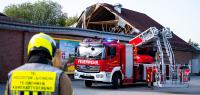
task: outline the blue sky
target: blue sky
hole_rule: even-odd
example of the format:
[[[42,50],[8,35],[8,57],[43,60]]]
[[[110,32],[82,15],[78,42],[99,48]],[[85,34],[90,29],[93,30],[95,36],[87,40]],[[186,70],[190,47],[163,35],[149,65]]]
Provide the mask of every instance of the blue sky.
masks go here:
[[[180,37],[187,42],[188,42],[189,38],[193,39],[191,40],[200,44],[200,29],[199,31],[200,25],[200,0],[53,0],[51,1],[55,1],[61,5],[62,5],[63,9],[64,12],[68,13],[69,16],[78,15],[83,11],[86,7],[96,3],[107,3],[112,4],[121,3],[123,7],[132,10],[144,13],[146,14],[158,22],[162,25],[166,27],[168,27],[176,34]],[[26,2],[34,2],[39,0],[0,0],[0,12],[3,12],[3,8],[11,4],[18,4]]]

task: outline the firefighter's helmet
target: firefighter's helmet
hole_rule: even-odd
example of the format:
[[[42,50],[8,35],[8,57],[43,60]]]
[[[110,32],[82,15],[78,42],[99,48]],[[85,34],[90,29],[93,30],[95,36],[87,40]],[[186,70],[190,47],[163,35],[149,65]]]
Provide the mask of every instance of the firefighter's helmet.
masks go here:
[[[29,57],[34,54],[39,52],[43,52],[48,55],[51,60],[53,56],[54,58],[54,56],[56,49],[56,44],[53,38],[46,34],[42,33],[37,33],[39,34],[35,34],[30,40],[28,45],[28,49],[27,51],[28,57]]]

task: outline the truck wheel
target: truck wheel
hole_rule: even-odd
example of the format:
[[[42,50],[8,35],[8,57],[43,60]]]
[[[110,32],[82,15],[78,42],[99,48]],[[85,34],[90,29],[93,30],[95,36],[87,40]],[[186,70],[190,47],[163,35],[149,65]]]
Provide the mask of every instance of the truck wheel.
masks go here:
[[[91,87],[92,85],[92,81],[88,80],[85,80],[85,86],[87,87]]]
[[[115,73],[113,76],[112,81],[112,85],[114,89],[118,89],[120,85],[121,87],[122,84],[122,80],[119,74],[120,73]]]

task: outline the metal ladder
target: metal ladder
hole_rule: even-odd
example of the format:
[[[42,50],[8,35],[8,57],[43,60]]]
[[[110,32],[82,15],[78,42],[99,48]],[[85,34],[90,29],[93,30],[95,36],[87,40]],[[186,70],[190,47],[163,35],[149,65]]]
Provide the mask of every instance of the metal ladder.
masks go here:
[[[174,55],[171,45],[168,40],[170,38],[172,38],[172,34],[169,28],[163,28],[162,31],[162,37],[164,44],[165,49],[167,54],[168,59],[170,64],[169,63],[169,67],[170,71],[169,69],[170,73],[169,71],[170,76],[169,74],[169,79],[171,79],[173,81],[177,81],[178,77],[178,75],[177,68],[175,67],[177,67],[175,61]]]
[[[141,41],[143,42],[137,43],[130,43],[133,44],[136,46],[139,46],[145,44],[149,42],[154,41],[157,39],[159,31],[156,27],[150,27],[150,28],[140,34],[129,41],[134,40],[138,38],[143,40]]]
[[[155,79],[154,86],[163,87],[188,87],[188,84],[187,84],[182,81],[180,81],[180,75],[179,64],[178,66],[175,62],[175,59],[173,51],[169,41],[167,40],[171,38],[172,38],[172,34],[169,28],[164,28],[161,30],[159,30],[155,27],[150,27],[150,28],[140,34],[134,38],[129,41],[130,44],[134,44],[136,46],[140,46],[146,44],[150,42],[154,42],[153,43],[157,49],[157,54],[155,63],[154,67],[155,66],[157,70],[156,76],[155,74]],[[167,70],[169,67],[169,75],[167,75],[166,71],[166,67],[168,67]],[[137,40],[138,39],[140,40]]]
[[[187,83],[182,82],[184,81],[180,81],[179,72],[179,66],[175,63],[175,59],[173,51],[171,46],[168,40],[170,38],[172,38],[172,34],[169,28],[163,28],[162,31],[159,32],[158,37],[156,41],[157,45],[157,51],[159,54],[159,58],[160,60],[156,62],[156,66],[158,70],[158,81],[157,79],[155,84],[154,82],[154,86],[163,87],[187,87],[190,85]],[[166,66],[169,66],[169,76],[166,76]],[[165,78],[168,77],[168,79]]]

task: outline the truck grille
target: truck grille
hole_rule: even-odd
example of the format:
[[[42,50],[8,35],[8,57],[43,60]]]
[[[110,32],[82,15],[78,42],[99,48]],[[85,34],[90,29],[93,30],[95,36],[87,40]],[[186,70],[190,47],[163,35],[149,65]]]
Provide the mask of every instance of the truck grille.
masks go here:
[[[95,66],[83,65],[77,65],[76,67],[77,71],[84,72],[100,72],[100,67],[99,66]]]

